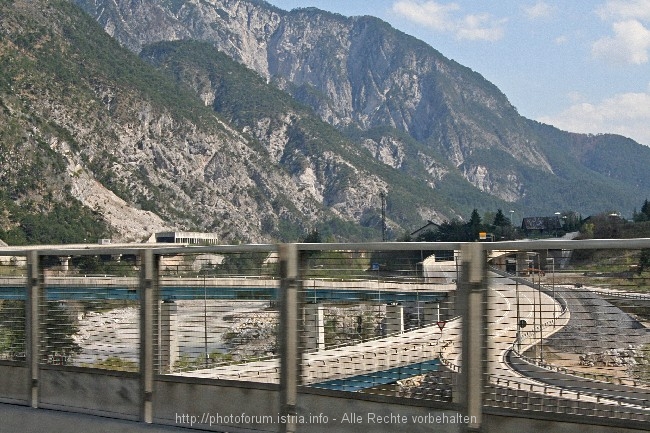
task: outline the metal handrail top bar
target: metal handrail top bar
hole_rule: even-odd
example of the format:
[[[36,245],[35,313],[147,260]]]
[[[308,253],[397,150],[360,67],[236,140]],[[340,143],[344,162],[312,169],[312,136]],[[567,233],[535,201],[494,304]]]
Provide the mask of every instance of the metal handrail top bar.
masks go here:
[[[31,251],[37,251],[39,255],[99,255],[136,254],[143,250],[152,249],[158,254],[207,253],[268,252],[277,252],[279,244],[211,245],[207,246],[181,245],[153,243],[122,243],[106,245],[86,244],[51,245],[38,245],[0,248],[0,256],[15,256],[26,255]],[[633,249],[650,248],[650,238],[626,239],[550,240],[529,240],[490,242],[480,243],[484,250],[508,250],[519,251],[541,249]],[[459,250],[462,245],[473,244],[473,242],[362,242],[358,243],[294,243],[299,251],[338,251],[345,250],[386,251],[454,250]]]
[[[120,255],[137,254],[144,250],[155,250],[156,254],[216,253],[262,252],[273,252],[277,251],[277,244],[271,244],[216,245],[206,246],[181,246],[172,244],[150,243],[125,243],[123,244],[100,245],[92,244],[46,245],[40,245],[13,247],[5,247],[0,250],[0,256],[17,256],[26,255],[32,251],[36,251],[40,256],[75,255]]]

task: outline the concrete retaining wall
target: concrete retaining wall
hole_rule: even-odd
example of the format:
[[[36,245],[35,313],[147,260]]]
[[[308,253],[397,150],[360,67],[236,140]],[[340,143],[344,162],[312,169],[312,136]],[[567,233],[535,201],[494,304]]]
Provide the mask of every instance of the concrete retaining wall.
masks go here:
[[[39,382],[39,407],[44,408],[56,409],[136,420],[140,418],[140,381],[137,373],[102,371],[91,369],[65,367],[41,366]]]
[[[6,403],[29,404],[30,391],[29,384],[29,372],[27,366],[10,363],[2,363],[0,366],[0,402]]]

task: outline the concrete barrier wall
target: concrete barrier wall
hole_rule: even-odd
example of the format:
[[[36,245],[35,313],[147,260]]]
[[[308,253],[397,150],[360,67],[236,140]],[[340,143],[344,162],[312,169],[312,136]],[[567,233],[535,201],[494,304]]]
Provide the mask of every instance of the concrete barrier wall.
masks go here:
[[[523,418],[528,414],[503,413],[502,415],[487,413],[484,417],[483,431],[487,432],[510,433],[535,432],[564,433],[586,432],[593,433],[639,433],[647,431],[642,423],[637,423],[637,428],[614,423],[607,425],[588,424],[559,420],[562,416],[555,415],[556,420],[551,413],[548,417],[533,418],[533,417]]]
[[[326,392],[319,393],[304,391],[299,393],[298,406],[298,413],[303,415],[302,424],[298,423],[296,432],[313,433],[348,432],[361,433],[387,433],[402,432],[417,433],[432,432],[449,433],[464,432],[466,427],[462,414],[457,409],[446,409],[434,408],[430,401],[428,406],[417,406],[397,404],[395,398],[386,398],[386,402],[376,401],[361,398],[350,398],[341,392]],[[376,396],[379,400],[383,398]]]
[[[140,413],[140,383],[138,374],[134,373],[104,371],[71,367],[41,366],[39,382],[39,407],[108,416],[112,416],[117,418],[138,420]]]
[[[279,386],[255,383],[202,380],[202,379],[162,377],[154,381],[153,422],[168,425],[189,427],[211,431],[224,431],[224,427],[230,432],[244,431],[251,429],[262,432],[278,432],[278,415],[280,411],[279,396]]]
[[[226,387],[214,387],[212,391],[204,389],[202,385],[182,383],[173,393],[180,392],[185,400],[180,402],[175,399],[165,402],[155,402],[156,411],[160,412],[166,407],[167,413],[165,417],[156,416],[153,424],[54,410],[33,409],[26,406],[0,403],[0,431],[15,432],[21,431],[28,432],[68,433],[72,431],[133,433],[160,432],[223,431],[220,426],[199,425],[200,417],[228,412],[222,408],[223,400],[235,397]],[[299,426],[297,432],[311,433],[332,432],[342,433],[425,432],[461,432],[464,426],[449,422],[459,414],[452,408],[430,408],[423,404],[407,406],[388,401],[374,401],[361,397],[355,399],[323,394],[301,392],[298,399],[300,412],[312,417],[312,423]],[[566,419],[566,415],[548,413],[534,414],[514,410],[493,408],[484,413],[482,431],[501,433],[542,432],[565,433],[583,432],[596,433],[639,433],[647,431],[647,425],[639,422],[632,426],[629,421],[601,420],[602,425]],[[275,432],[279,430],[277,424],[254,429],[250,426],[232,427],[226,430],[234,433]],[[405,416],[411,420],[411,424],[385,423],[368,423],[368,414],[374,414],[374,420],[382,418],[390,421],[390,415]],[[251,389],[247,397],[274,400],[278,392],[271,390]],[[250,406],[266,404],[261,400],[244,400],[236,399],[231,401],[232,406],[245,403],[236,413],[248,410]],[[176,414],[197,416],[191,431],[183,426],[189,427],[189,423],[176,422]],[[175,388],[174,384],[157,382],[157,385],[170,391]],[[361,415],[361,423],[343,421],[343,414],[347,414],[347,419],[357,419]],[[413,415],[421,421],[431,418],[431,422],[412,423]],[[435,423],[437,417],[441,423]]]
[[[138,418],[139,400],[139,379],[136,373],[111,372],[71,367],[44,366],[40,371],[40,390],[39,407],[63,412],[27,409],[28,379],[26,366],[0,364],[0,402],[13,405],[0,404],[2,426],[20,425],[22,431],[38,431],[59,432],[77,431],[81,421],[94,428],[88,431],[111,431],[116,428],[125,433],[147,431],[146,425],[138,422],[117,422],[104,417],[134,420]],[[154,381],[153,404],[153,431],[167,431],[161,425],[177,428],[182,427],[211,431],[250,432],[275,432],[279,430],[279,385],[223,381],[178,377],[160,376]],[[300,418],[296,432],[314,433],[335,431],[355,433],[408,431],[413,432],[463,432],[463,415],[456,405],[429,401],[409,400],[393,397],[300,388],[298,395],[297,414]],[[530,431],[572,432],[576,431],[633,433],[647,430],[642,421],[616,420],[618,408],[614,406],[605,414],[603,406],[588,402],[568,401],[556,397],[535,395],[523,390],[488,388],[485,396],[503,404],[503,408],[485,408],[483,431],[504,433]],[[534,410],[516,411],[506,407],[514,403]],[[101,415],[94,418],[78,414]]]
[[[30,390],[29,385],[29,372],[27,366],[8,363],[0,365],[0,402],[20,404],[29,404]]]
[[[85,433],[176,433],[190,432],[186,429],[167,426],[155,425],[104,417],[56,410],[36,409],[25,406],[10,405],[0,403],[0,432],[7,433],[23,432],[64,433],[78,432]]]

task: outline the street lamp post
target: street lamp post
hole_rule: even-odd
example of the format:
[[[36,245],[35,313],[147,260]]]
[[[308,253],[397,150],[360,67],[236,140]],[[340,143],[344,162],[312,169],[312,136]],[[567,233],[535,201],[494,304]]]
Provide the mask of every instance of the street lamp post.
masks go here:
[[[552,265],[552,287],[553,309],[553,323],[555,327],[556,313],[556,308],[555,287],[555,262],[554,257],[550,257],[545,260],[550,261],[551,261]]]
[[[208,368],[209,359],[208,344],[208,335],[207,312],[207,294],[206,277],[206,273],[203,269],[203,277],[204,299],[204,341],[205,363],[205,367]]]
[[[381,203],[381,221],[382,227],[381,225],[382,235],[382,242],[386,242],[386,228],[387,230],[386,221],[386,195],[383,191],[380,193]]]
[[[543,362],[543,332],[542,309],[541,282],[541,260],[539,252],[530,252],[527,254],[537,256],[537,268],[535,268],[535,260],[532,259],[528,261],[532,267],[532,272],[531,279],[534,289],[535,281],[535,273],[536,271],[538,276],[537,291],[537,302],[535,302],[535,293],[533,293],[533,318],[535,319],[537,313],[537,326],[539,326],[539,343],[538,347],[539,355],[539,362]],[[533,334],[535,330],[535,326],[533,326]]]
[[[517,332],[516,336],[517,346],[517,354],[521,357],[521,325],[522,325],[520,313],[519,283],[519,273],[518,264],[519,262],[516,257],[515,262],[515,279],[516,301],[516,328]]]
[[[539,356],[540,364],[543,360],[543,326],[542,311],[541,276],[541,258],[539,253],[537,253],[537,258],[538,266],[537,270],[538,278],[538,286],[537,291],[538,289],[539,311],[539,336],[540,340],[539,345],[540,352]]]

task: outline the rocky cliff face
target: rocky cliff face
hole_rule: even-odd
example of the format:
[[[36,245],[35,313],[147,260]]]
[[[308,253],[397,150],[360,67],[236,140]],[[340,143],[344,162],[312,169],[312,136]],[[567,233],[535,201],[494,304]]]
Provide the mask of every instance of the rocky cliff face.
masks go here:
[[[576,201],[548,193],[549,184],[558,185],[555,191],[570,190],[585,203],[584,213],[599,211],[602,201],[587,184],[596,182],[603,194],[624,198],[616,206],[632,206],[633,195],[650,192],[650,180],[635,183],[626,173],[625,162],[613,171],[610,161],[621,141],[612,137],[598,141],[602,144],[591,158],[575,157],[583,153],[581,140],[551,128],[544,128],[520,116],[500,91],[477,73],[448,59],[431,47],[392,28],[374,17],[346,17],[309,8],[285,12],[258,0],[192,0],[181,2],[75,0],[122,43],[136,52],[155,41],[185,39],[207,41],[315,110],[322,119],[342,130],[371,131],[376,128],[391,127],[407,134],[423,146],[396,159],[386,147],[394,133],[381,138],[372,132],[374,144],[363,140],[358,143],[382,162],[422,180],[441,195],[452,173],[461,176],[477,189],[514,207],[522,206],[530,210],[566,208]],[[641,145],[631,149],[625,143],[626,159],[648,161],[650,156]],[[438,169],[445,179],[436,179],[430,168],[450,166],[456,170]],[[626,186],[615,184],[622,179]]]
[[[378,239],[380,193],[387,193],[388,226],[395,233],[410,231],[429,218],[438,221],[469,214],[470,209],[526,208],[528,212],[554,212],[580,202],[582,214],[601,210],[602,204],[629,210],[650,193],[650,180],[625,171],[625,160],[634,161],[634,167],[648,166],[650,155],[633,142],[617,140],[629,157],[612,150],[612,137],[587,137],[566,134],[520,117],[501,92],[476,73],[449,60],[430,47],[371,17],[348,18],[311,9],[285,12],[254,0],[195,0],[179,1],[73,0],[100,22],[101,27],[70,2],[14,0],[0,3],[0,133],[4,161],[0,181],[18,207],[27,202],[36,213],[53,197],[61,203],[73,197],[111,225],[118,239],[138,239],[160,228],[208,230],[219,233],[224,241],[296,240],[314,227],[339,239]],[[12,208],[0,215],[0,231],[16,223]],[[43,180],[32,175],[31,166],[47,172]],[[140,57],[117,46],[110,34]]]
[[[207,41],[286,91],[299,101],[311,106],[323,120],[339,128],[356,128],[364,130],[387,125],[405,132],[435,151],[446,160],[438,163],[455,165],[473,186],[508,202],[515,202],[524,197],[527,184],[512,189],[511,181],[494,174],[478,178],[470,173],[480,171],[491,173],[493,166],[465,163],[476,149],[499,149],[514,156],[522,167],[529,166],[550,173],[552,168],[522,119],[500,91],[476,73],[449,60],[427,45],[396,31],[380,20],[370,17],[347,18],[313,9],[304,9],[287,12],[274,8],[265,3],[242,0],[187,1],[174,6],[173,2],[109,2],[105,0],[75,0],[100,22],[107,32],[136,53],[153,42],[186,39]],[[405,159],[386,150],[386,136],[373,143],[361,143],[379,160],[394,168],[403,167]],[[435,157],[426,151],[423,159],[415,159],[407,166],[420,165]],[[435,184],[431,178],[425,181],[430,187]],[[507,130],[502,131],[504,122],[508,123]]]
[[[159,110],[148,104],[126,98],[108,98],[100,94],[96,97],[102,101],[96,109],[108,113],[112,109],[133,120],[124,124],[108,115],[81,122],[73,116],[64,109],[51,110],[53,122],[69,125],[76,141],[85,143],[83,159],[87,161],[86,168],[79,169],[83,175],[98,174],[103,181],[108,172],[113,177],[112,182],[131,203],[143,203],[171,225],[221,233],[224,241],[240,240],[248,242],[269,241],[279,236],[280,220],[295,224],[299,231],[323,218],[327,207],[344,220],[355,220],[355,215],[372,204],[373,192],[385,186],[379,179],[354,167],[336,154],[322,154],[319,168],[308,162],[292,173],[281,169],[278,158],[285,153],[288,137],[277,129],[271,133],[263,126],[271,120],[262,118],[260,128],[253,132],[264,145],[266,152],[259,152],[248,138],[213,116],[211,126],[199,125],[187,119],[176,118],[173,113]],[[98,201],[94,195],[79,194],[77,198],[107,216],[111,215],[110,200]],[[351,169],[353,182],[342,186],[333,175],[342,168]],[[153,217],[145,227],[131,227],[151,232],[161,225]],[[111,138],[109,142],[98,141],[97,130],[104,130]]]
[[[427,188],[421,180],[415,181],[399,172],[407,157],[405,144],[398,139],[384,136],[361,139],[364,145],[360,147],[314,115],[312,111],[292,99],[289,95],[267,84],[265,80],[207,44],[188,42],[167,42],[149,45],[140,52],[141,57],[180,82],[190,86],[198,95],[245,135],[260,144],[266,156],[290,176],[298,187],[319,203],[341,218],[363,223],[371,213],[379,208],[379,192],[399,189],[392,178],[399,177],[411,184],[410,191],[404,191],[404,196],[413,195],[418,188]],[[407,222],[418,224],[418,217],[409,216],[392,222],[389,216],[389,226],[396,227]],[[381,173],[382,163],[399,170],[391,173]],[[432,204],[422,207],[433,213]]]
[[[88,11],[95,16],[108,32],[136,53],[149,43],[163,40],[194,39],[207,41],[286,90],[299,100],[312,106],[324,120],[336,126],[354,126],[362,129],[390,125],[437,149],[454,165],[460,166],[476,148],[503,149],[524,164],[548,171],[552,168],[528,131],[525,119],[521,118],[499,90],[476,73],[446,58],[426,44],[398,32],[380,20],[370,17],[349,18],[312,9],[303,9],[285,12],[261,2],[242,0],[187,1],[175,9],[167,2],[109,2],[105,0],[76,0]],[[502,132],[504,122],[510,125]]]
[[[335,219],[340,223],[355,222],[373,203],[376,191],[386,189],[386,181],[354,165],[334,150],[324,152],[318,160],[308,158],[290,142],[293,125],[301,120],[301,113],[285,112],[278,128],[269,126],[277,119],[259,118],[254,129],[236,127],[204,105],[214,100],[217,90],[208,85],[203,88],[203,102],[185,88],[177,86],[133,55],[119,48],[80,11],[63,3],[52,5],[41,2],[17,1],[3,9],[1,25],[0,62],[12,61],[13,67],[3,69],[0,97],[6,122],[0,125],[0,136],[15,128],[20,129],[14,135],[31,135],[66,167],[48,178],[53,189],[66,187],[70,194],[110,224],[115,240],[137,240],[164,228],[206,230],[221,234],[223,242],[240,241],[251,242],[270,241],[290,236],[294,240],[318,222]],[[21,194],[27,196],[36,192],[32,188]],[[29,162],[29,153],[22,156]]]

